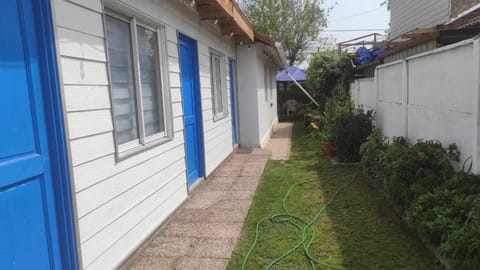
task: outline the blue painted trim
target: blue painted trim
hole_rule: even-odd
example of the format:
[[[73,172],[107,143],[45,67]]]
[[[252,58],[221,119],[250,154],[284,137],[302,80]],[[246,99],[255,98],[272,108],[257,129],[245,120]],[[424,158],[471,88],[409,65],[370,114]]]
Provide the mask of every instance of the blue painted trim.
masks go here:
[[[237,144],[238,143],[237,132],[236,105],[236,97],[235,93],[236,87],[235,83],[236,79],[236,74],[233,73],[233,68],[234,60],[231,58],[229,58],[229,71],[230,81],[231,107],[232,127],[232,139],[233,145]]]
[[[63,112],[58,65],[56,53],[54,27],[51,8],[50,1],[33,1],[33,6],[35,11],[36,30],[38,42],[41,71],[43,95],[45,104],[45,115],[49,142],[52,176],[57,181],[53,181],[55,197],[55,206],[57,210],[57,221],[59,234],[62,269],[79,269],[79,263],[77,247],[77,239],[75,231],[75,219],[68,156],[68,151]]]
[[[204,143],[203,128],[202,106],[201,101],[200,82],[199,71],[198,48],[197,41],[181,33],[178,33],[178,38],[182,41],[191,45],[193,49],[196,56],[192,59],[193,73],[194,74],[193,78],[194,84],[195,104],[196,126],[197,130],[196,131],[199,144],[198,149],[198,163],[199,177],[203,177],[206,176]]]

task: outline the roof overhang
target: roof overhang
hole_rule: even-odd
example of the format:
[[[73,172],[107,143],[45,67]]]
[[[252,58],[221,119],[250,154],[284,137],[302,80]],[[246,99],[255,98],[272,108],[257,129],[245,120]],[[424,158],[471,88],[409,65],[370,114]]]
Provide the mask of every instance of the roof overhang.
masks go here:
[[[285,54],[281,45],[281,43],[273,41],[267,37],[255,32],[254,37],[255,42],[258,44],[262,44],[264,48],[263,52],[267,58],[271,59],[274,64],[281,69],[285,69],[288,67],[287,60],[285,56]]]
[[[192,0],[197,6],[199,15],[201,20],[210,20],[219,25],[222,35],[228,35],[235,38],[236,43],[250,43],[254,41],[254,32],[253,28],[246,17],[243,13],[238,5],[235,1],[231,0]]]

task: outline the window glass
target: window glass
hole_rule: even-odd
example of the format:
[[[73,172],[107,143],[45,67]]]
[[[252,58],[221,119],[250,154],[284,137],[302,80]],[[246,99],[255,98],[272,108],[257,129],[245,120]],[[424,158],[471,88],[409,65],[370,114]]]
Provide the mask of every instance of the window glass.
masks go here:
[[[222,56],[214,52],[211,52],[210,55],[211,82],[212,88],[212,103],[214,116],[214,120],[217,120],[226,116],[227,112],[226,108],[228,103],[227,98],[225,78],[225,65],[222,59]]]
[[[105,19],[106,37],[108,57],[114,126],[117,148],[120,158],[140,149],[145,145],[155,141],[161,143],[172,138],[173,134],[172,124],[165,120],[171,117],[171,106],[169,102],[168,82],[166,78],[162,80],[162,74],[166,72],[162,67],[166,66],[166,56],[165,47],[158,42],[165,37],[162,29],[138,22],[136,16],[128,17],[106,9]]]
[[[136,104],[134,76],[133,75],[134,71],[132,57],[132,49],[130,27],[129,23],[117,18],[110,16],[106,16],[106,36],[108,44],[109,63],[111,79],[111,91],[113,104],[113,113],[116,139],[118,144],[124,143],[138,138],[136,111]]]
[[[141,26],[137,26],[138,51],[142,93],[143,111],[145,135],[148,136],[164,131],[164,124],[163,109],[161,90],[158,49],[158,40],[156,32]]]
[[[216,113],[221,113],[223,112],[223,108],[222,87],[221,77],[222,76],[220,59],[216,55],[214,58],[214,62],[215,82],[215,89],[216,109]]]
[[[269,85],[269,74],[268,65],[266,64],[264,64],[264,89],[265,101],[269,101],[268,93]]]

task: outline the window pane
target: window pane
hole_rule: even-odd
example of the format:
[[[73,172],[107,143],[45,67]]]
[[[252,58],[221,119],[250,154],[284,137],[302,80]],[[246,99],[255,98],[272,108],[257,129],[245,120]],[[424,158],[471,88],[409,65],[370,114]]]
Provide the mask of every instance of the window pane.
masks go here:
[[[113,103],[113,108],[115,132],[117,143],[121,144],[138,138],[136,112],[136,104],[134,83],[131,39],[130,24],[121,20],[110,16],[106,16],[106,36],[108,44],[108,50],[111,79],[111,91]]]
[[[215,74],[216,94],[215,98],[216,108],[217,108],[216,113],[221,113],[224,111],[223,108],[223,98],[221,78],[222,77],[221,70],[221,62],[219,58],[215,56],[214,60]]]
[[[268,71],[268,67],[265,63],[264,68],[264,89],[265,101],[268,101],[268,92],[269,84],[268,75],[269,77]]]
[[[138,49],[139,53],[139,64],[141,80],[143,109],[145,130],[145,135],[147,136],[164,131],[164,123],[162,97],[159,66],[158,45],[157,33],[141,26],[137,26]]]

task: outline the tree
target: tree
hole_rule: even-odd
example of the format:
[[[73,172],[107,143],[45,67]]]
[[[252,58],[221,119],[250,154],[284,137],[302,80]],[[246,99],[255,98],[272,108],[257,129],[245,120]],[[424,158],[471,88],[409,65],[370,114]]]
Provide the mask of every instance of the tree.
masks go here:
[[[319,103],[322,110],[323,110],[328,99],[332,98],[334,96],[344,96],[348,88],[348,85],[354,77],[354,72],[350,62],[350,56],[347,54],[338,55],[333,51],[322,51],[314,54],[311,59],[307,71],[308,76],[306,82],[307,86],[312,92],[314,97]]]
[[[319,40],[319,33],[326,25],[326,20],[324,11],[320,6],[321,0],[245,0],[242,5],[247,16],[254,27],[257,31],[281,43],[288,59],[290,66],[305,59],[305,51],[309,45]]]

